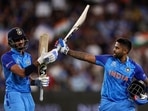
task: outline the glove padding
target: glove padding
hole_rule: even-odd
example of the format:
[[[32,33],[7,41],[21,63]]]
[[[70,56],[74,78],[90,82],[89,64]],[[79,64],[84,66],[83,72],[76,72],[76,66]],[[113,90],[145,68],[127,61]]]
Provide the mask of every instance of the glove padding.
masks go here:
[[[69,51],[69,47],[67,45],[64,40],[63,41],[61,37],[56,44],[56,46],[59,50],[60,52],[66,55],[67,55],[68,51]]]
[[[57,59],[58,55],[58,50],[56,49],[54,49],[52,50],[47,53],[42,54],[37,60],[39,63],[40,64],[44,64],[42,63],[48,64],[53,62]]]
[[[43,87],[41,86],[45,87],[49,86],[49,76],[40,76],[35,80],[35,84],[39,87]]]
[[[134,100],[138,105],[142,105],[148,103],[148,95],[146,94],[140,94],[140,97],[136,95],[134,96]]]

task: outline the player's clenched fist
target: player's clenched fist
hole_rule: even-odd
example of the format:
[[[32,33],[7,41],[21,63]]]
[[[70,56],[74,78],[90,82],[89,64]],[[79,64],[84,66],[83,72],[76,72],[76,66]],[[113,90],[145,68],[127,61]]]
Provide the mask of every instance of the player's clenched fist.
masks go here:
[[[54,49],[52,50],[47,53],[42,54],[38,59],[37,62],[38,60],[39,64],[45,63],[46,64],[52,63],[53,62],[57,59],[58,55],[58,53],[57,49]]]
[[[40,88],[41,86],[45,87],[49,86],[49,82],[50,80],[49,76],[39,76],[35,81],[35,85],[39,86]]]
[[[69,50],[69,48],[65,42],[65,41],[60,38],[56,44],[57,50],[58,48],[60,52],[65,54],[66,56]]]

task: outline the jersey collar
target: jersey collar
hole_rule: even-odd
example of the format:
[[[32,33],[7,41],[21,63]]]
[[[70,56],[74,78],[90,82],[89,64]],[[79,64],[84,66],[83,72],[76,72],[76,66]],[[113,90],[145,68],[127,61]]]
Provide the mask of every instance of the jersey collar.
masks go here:
[[[129,57],[128,55],[125,63],[124,61],[124,65],[125,64],[129,61]],[[121,62],[117,57],[117,59],[121,64]]]
[[[11,48],[11,51],[15,53],[16,54],[21,55],[23,54],[19,54],[21,53],[13,48]]]

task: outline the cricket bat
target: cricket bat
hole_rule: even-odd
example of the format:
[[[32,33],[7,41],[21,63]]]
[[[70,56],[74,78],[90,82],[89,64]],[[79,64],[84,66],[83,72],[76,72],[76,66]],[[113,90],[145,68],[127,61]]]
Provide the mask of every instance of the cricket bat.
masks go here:
[[[73,33],[79,29],[79,28],[84,22],[87,16],[88,11],[90,7],[90,5],[87,5],[78,19],[70,30],[66,36],[65,35],[64,41],[67,42],[68,38],[70,38]],[[61,48],[58,46],[57,49],[58,50]]]
[[[39,51],[39,56],[40,56],[46,52],[48,52],[49,36],[49,35],[45,33],[46,34],[42,34],[40,37],[39,42],[39,50],[38,53]],[[39,75],[42,76],[46,76],[46,71],[45,69],[43,73],[42,67],[43,68],[42,66],[47,64],[41,64],[38,69]],[[39,100],[42,101],[43,101],[43,96],[44,90],[43,92],[43,88],[41,85],[40,90],[40,95]],[[42,70],[42,71],[41,72],[41,70]]]

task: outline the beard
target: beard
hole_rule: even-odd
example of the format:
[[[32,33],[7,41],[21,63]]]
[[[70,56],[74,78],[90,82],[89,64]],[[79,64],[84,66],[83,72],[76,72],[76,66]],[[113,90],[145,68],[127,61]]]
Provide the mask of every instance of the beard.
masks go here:
[[[122,54],[118,54],[114,53],[113,56],[116,58],[120,59],[124,56]]]

